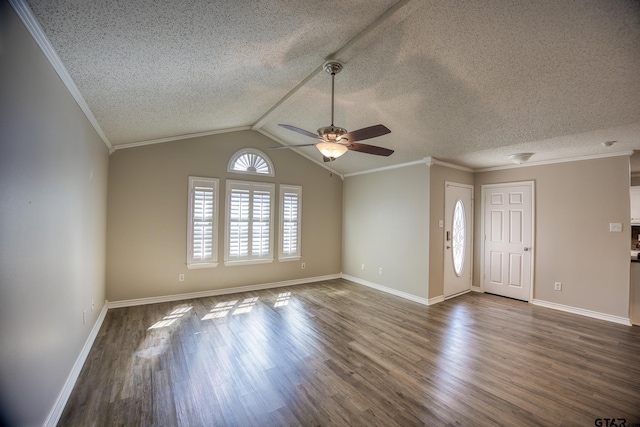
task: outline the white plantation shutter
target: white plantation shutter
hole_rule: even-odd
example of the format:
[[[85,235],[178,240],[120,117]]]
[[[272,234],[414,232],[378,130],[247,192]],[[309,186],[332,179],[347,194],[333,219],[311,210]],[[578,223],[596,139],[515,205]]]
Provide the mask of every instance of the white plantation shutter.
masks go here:
[[[189,217],[187,251],[188,249],[187,264],[188,268],[192,268],[213,267],[217,265],[217,206],[218,180],[211,178],[189,177]]]
[[[192,248],[194,260],[206,260],[212,258],[213,215],[213,189],[205,187],[195,187],[194,192],[193,244]]]
[[[252,255],[258,257],[268,255],[270,251],[270,232],[271,210],[271,193],[263,191],[256,191],[253,193],[252,236]]]
[[[227,193],[228,215],[226,235],[225,265],[233,265],[239,263],[248,263],[269,262],[273,261],[272,237],[273,223],[273,203],[275,188],[275,184],[268,184],[227,180]]]
[[[297,253],[297,227],[298,211],[297,194],[293,193],[285,193],[283,197],[283,220],[282,231],[283,235],[282,239],[283,243],[283,255],[291,255]]]
[[[250,191],[237,189],[232,189],[230,200],[230,211],[229,258],[239,258],[248,256],[249,240],[249,222],[250,200]]]
[[[301,205],[302,187],[298,186],[280,185],[280,225],[281,231],[279,251],[279,260],[283,261],[300,259],[301,255],[300,245],[301,235]]]

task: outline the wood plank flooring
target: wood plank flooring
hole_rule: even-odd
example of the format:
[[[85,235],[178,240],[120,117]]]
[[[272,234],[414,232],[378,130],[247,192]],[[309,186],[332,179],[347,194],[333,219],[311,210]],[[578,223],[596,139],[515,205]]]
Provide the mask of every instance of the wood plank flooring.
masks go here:
[[[342,280],[177,302],[109,310],[60,421],[60,426],[412,426],[494,426],[498,425],[593,426],[598,418],[626,419],[626,424],[640,423],[640,328],[617,325],[486,294],[468,294],[428,307]]]

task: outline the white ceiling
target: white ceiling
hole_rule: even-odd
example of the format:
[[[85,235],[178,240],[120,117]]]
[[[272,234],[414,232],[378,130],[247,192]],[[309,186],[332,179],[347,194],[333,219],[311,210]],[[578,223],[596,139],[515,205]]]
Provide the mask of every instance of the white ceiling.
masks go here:
[[[330,124],[330,76],[320,69],[329,56],[345,63],[345,68],[336,78],[336,125],[353,130],[382,122],[393,132],[364,142],[396,150],[390,158],[350,152],[331,164],[338,172],[349,173],[418,160],[430,156],[474,169],[508,164],[507,155],[517,152],[533,152],[532,162],[640,149],[640,3],[636,0],[491,0],[471,2],[467,0],[296,0],[234,0],[212,1],[182,0],[26,0],[110,143],[117,149],[140,142],[250,126],[288,144],[313,143],[311,139],[276,126],[282,122],[311,131]],[[306,155],[322,159],[314,147],[302,149]],[[618,141],[612,147],[603,147],[602,141]]]

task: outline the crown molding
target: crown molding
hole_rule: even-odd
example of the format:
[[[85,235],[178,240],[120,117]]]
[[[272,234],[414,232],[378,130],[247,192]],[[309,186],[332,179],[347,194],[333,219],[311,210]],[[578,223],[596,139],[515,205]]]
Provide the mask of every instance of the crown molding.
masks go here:
[[[634,151],[622,151],[624,152],[608,153],[604,154],[583,156],[568,158],[535,162],[530,162],[523,164],[515,165],[508,165],[485,168],[474,169],[442,161],[430,156],[426,157],[422,160],[393,165],[379,168],[350,173],[344,175],[345,178],[360,175],[394,169],[413,166],[421,164],[425,164],[428,166],[438,165],[471,173],[476,173],[528,167],[572,162],[576,161],[589,160],[632,155]],[[640,177],[640,173],[630,175],[633,177]]]
[[[395,169],[405,168],[418,165],[425,165],[430,166],[437,165],[472,173],[475,171],[464,166],[455,165],[451,163],[444,162],[432,157],[425,157],[424,159],[411,162],[404,163],[400,163],[396,165],[384,166],[380,168],[372,169],[368,169],[363,171],[344,174],[345,178],[358,175],[364,175],[370,173],[382,172],[385,171]]]
[[[476,169],[473,171],[477,173],[482,172],[487,172],[526,167],[539,166],[572,162],[578,161],[599,159],[624,156],[631,156],[634,151],[625,151],[619,152],[602,154],[581,156],[568,158],[525,163],[517,165],[509,165],[485,168]]]
[[[430,157],[426,157],[422,160],[415,161],[392,165],[379,168],[371,169],[357,172],[349,173],[344,175],[345,177],[349,177],[366,174],[373,173],[395,169],[414,166],[424,164],[428,166],[438,165],[471,173],[475,172],[474,170],[466,167],[454,164],[441,161],[429,156]]]
[[[110,154],[113,152],[114,148],[101,128],[99,124],[66,68],[59,57],[25,0],[8,0],[10,4],[48,60],[84,114],[108,149]]]
[[[199,137],[235,132],[249,130],[253,130],[260,133],[269,138],[282,145],[289,146],[287,143],[262,129],[253,129],[251,125],[231,128],[221,129],[197,133],[168,137],[123,144],[121,144],[114,146],[114,151],[119,150],[151,145]],[[334,170],[323,163],[294,148],[293,151],[320,166],[328,170],[342,179],[345,177],[342,174]]]
[[[151,145],[193,138],[241,131],[250,130],[252,126],[240,126],[242,127],[227,128],[196,133],[173,136],[129,143],[114,145],[114,151],[118,150],[138,147],[142,146]]]
[[[420,160],[404,163],[396,164],[378,168],[361,171],[349,173],[344,175],[344,177],[349,177],[366,174],[373,173],[402,168],[425,164],[425,160]]]
[[[429,156],[430,157],[425,157],[424,161],[428,166],[439,165],[445,167],[473,173],[474,171],[473,169],[466,167],[446,162],[442,161],[439,160],[433,157]]]

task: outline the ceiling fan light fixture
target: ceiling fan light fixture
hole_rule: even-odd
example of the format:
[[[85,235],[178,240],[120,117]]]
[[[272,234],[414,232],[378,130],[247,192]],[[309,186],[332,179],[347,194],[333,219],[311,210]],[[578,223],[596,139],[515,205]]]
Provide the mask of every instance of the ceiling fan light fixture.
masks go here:
[[[294,148],[311,146],[315,146],[323,156],[323,161],[328,162],[334,160],[342,155],[349,150],[381,156],[390,156],[394,151],[389,149],[358,142],[365,140],[385,135],[391,132],[387,127],[381,124],[375,125],[349,132],[345,129],[334,125],[335,99],[335,75],[339,73],[343,67],[342,63],[335,61],[328,61],[323,65],[323,69],[331,75],[332,82],[331,95],[331,125],[319,128],[316,135],[306,130],[285,124],[278,124],[282,127],[314,139],[319,140],[319,142],[312,144],[306,144],[288,145],[277,147],[272,147],[272,149],[281,148]]]
[[[508,157],[513,163],[518,164],[522,164],[529,160],[533,153],[515,153],[508,156]]]
[[[341,156],[348,151],[348,147],[342,144],[334,142],[328,142],[324,141],[316,144],[316,148],[322,153],[322,155],[328,158],[333,159],[337,158]]]

